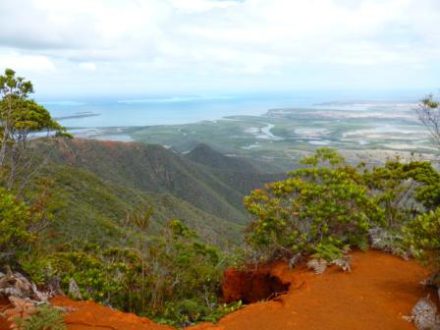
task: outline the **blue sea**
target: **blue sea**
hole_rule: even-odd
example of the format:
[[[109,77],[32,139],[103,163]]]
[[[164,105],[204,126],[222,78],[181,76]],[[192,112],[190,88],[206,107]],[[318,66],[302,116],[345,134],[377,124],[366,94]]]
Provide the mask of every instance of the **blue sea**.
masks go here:
[[[96,128],[163,125],[191,123],[207,120],[216,120],[227,116],[246,115],[262,115],[270,109],[279,108],[297,108],[312,107],[323,103],[340,102],[357,102],[376,101],[399,102],[414,102],[423,97],[424,93],[416,92],[350,92],[321,91],[315,92],[270,93],[235,95],[188,95],[146,96],[111,98],[56,98],[36,99],[51,112],[52,116],[59,120],[63,125],[69,128]]]

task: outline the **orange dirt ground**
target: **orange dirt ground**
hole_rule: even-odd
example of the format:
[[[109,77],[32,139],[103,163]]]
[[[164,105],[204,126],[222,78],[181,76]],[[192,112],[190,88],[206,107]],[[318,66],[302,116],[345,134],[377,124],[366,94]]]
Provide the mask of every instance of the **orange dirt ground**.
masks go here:
[[[315,275],[304,268],[292,271],[284,264],[279,264],[273,267],[272,274],[276,275],[284,282],[291,282],[289,292],[273,301],[262,302],[249,305],[221,319],[217,325],[203,324],[188,328],[194,330],[287,330],[291,329],[312,330],[389,330],[416,329],[413,325],[402,319],[402,315],[409,315],[412,308],[419,298],[427,294],[418,283],[428,275],[427,271],[413,261],[408,262],[396,257],[378,252],[371,251],[366,253],[356,252],[352,254],[352,273],[344,273],[335,269],[329,269],[322,275]]]
[[[291,285],[288,293],[270,301],[251,304],[226,316],[216,325],[206,323],[187,328],[193,330],[285,330],[294,329],[311,330],[315,329],[324,330],[372,330],[415,329],[413,325],[402,319],[402,315],[409,315],[412,307],[420,297],[427,294],[418,283],[429,274],[426,270],[413,261],[408,262],[396,257],[378,252],[371,251],[366,253],[356,252],[352,253],[352,273],[347,273],[331,268],[322,275],[315,275],[303,268],[291,270],[284,264],[278,264],[272,267],[271,273],[281,279],[285,283],[290,281]],[[75,302],[63,297],[57,297],[52,301],[57,305],[76,309],[65,317],[70,330],[108,329],[125,330],[163,330],[172,328],[155,324],[150,320],[130,314],[119,312],[92,302]]]
[[[103,306],[91,301],[80,301],[76,302],[64,297],[56,297],[51,301],[54,305],[72,308],[74,311],[67,314],[65,319],[69,330],[82,330],[99,329],[122,330],[169,330],[173,328],[157,324],[146,318],[139,317],[134,314],[128,313],[123,313]]]

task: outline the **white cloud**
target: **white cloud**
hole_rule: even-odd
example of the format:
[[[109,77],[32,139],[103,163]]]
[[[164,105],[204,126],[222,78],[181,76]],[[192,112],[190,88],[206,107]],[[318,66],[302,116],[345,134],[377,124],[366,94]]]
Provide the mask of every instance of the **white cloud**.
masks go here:
[[[97,68],[95,63],[89,62],[83,62],[78,65],[80,69],[87,71],[92,71],[90,72],[96,71]]]
[[[17,71],[23,71],[31,73],[49,73],[54,72],[56,68],[54,63],[46,56],[34,55],[24,55],[17,52],[9,51],[10,52],[0,53],[0,61],[1,65],[5,68],[12,68]]]
[[[377,85],[394,84],[398,86],[411,80],[416,85],[438,85],[439,68],[436,64],[440,55],[440,2],[436,0],[251,0],[244,1],[218,0],[15,0],[0,2],[0,66],[8,65],[18,69],[39,71],[37,78],[49,87],[52,78],[58,82],[64,78],[75,88],[80,89],[85,77],[76,70],[94,72],[94,83],[101,88],[120,89],[119,81],[123,79],[128,90],[135,88],[147,90],[165,88],[229,88],[259,85],[295,87],[305,84],[310,88],[320,85],[329,86],[333,83],[332,74],[338,72],[337,79],[348,87],[353,86],[353,76],[370,75],[362,82],[355,82],[361,87],[372,87],[374,75],[380,75]],[[340,67],[348,72],[341,75]]]

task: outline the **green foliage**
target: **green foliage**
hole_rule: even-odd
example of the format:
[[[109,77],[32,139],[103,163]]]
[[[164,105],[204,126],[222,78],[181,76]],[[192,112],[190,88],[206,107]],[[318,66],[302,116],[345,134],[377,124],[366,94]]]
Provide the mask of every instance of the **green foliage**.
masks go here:
[[[417,161],[412,161],[407,163],[403,163],[398,159],[388,161],[382,166],[377,166],[369,170],[365,170],[363,175],[366,184],[370,190],[377,198],[377,203],[383,208],[387,222],[386,227],[391,231],[399,231],[402,225],[413,218],[417,214],[422,212],[426,209],[432,209],[438,206],[440,202],[440,175],[429,162]]]
[[[373,190],[377,197],[377,203],[381,205],[384,210],[388,228],[389,227],[398,226],[410,216],[409,212],[402,206],[407,201],[404,199],[409,197],[408,191],[412,190],[412,183],[406,181],[407,177],[406,171],[403,164],[398,161],[389,161],[383,166],[377,166],[369,170],[365,170],[364,177],[366,184],[372,192]]]
[[[67,329],[67,328],[64,322],[63,313],[59,310],[49,305],[45,304],[39,306],[34,314],[28,317],[24,318],[17,318],[15,321],[19,330],[63,330]]]
[[[22,77],[17,77],[14,70],[6,68],[4,75],[0,75],[0,92],[4,95],[13,95],[19,97],[27,97],[28,93],[33,93],[33,86],[31,82],[26,80]]]
[[[118,249],[110,249],[104,251],[100,254],[81,252],[62,252],[43,257],[36,260],[27,261],[22,261],[22,266],[31,276],[37,284],[41,284],[45,283],[55,276],[60,277],[62,288],[67,291],[70,280],[74,279],[80,288],[81,293],[85,299],[93,299],[100,302],[109,303],[120,302],[125,294],[130,277],[130,271],[133,272],[137,267],[136,265],[139,261],[139,257],[131,251]]]
[[[2,98],[0,101],[0,121],[2,122],[1,129],[2,133],[11,134],[5,138],[16,140],[22,140],[28,132],[46,130],[52,130],[61,135],[65,133],[65,129],[50,117],[50,113],[43,107],[32,100],[27,99],[29,93],[33,93],[33,87],[31,81],[25,81],[24,78],[16,76],[14,71],[10,69],[6,69],[4,75],[0,75],[0,94]],[[19,136],[14,135],[20,132]]]
[[[152,309],[152,317],[164,316],[173,319],[173,314],[177,321],[187,318],[189,322],[200,320],[215,308],[217,301],[217,291],[224,266],[223,258],[217,248],[205,244],[199,241],[198,237],[180,221],[171,219],[165,227],[160,237],[149,246],[148,253],[148,263],[149,271],[147,276],[153,287],[150,291],[150,305]],[[188,309],[193,309],[188,315]]]
[[[33,132],[47,132],[48,135],[70,137],[65,128],[52,118],[49,112],[42,106],[32,100],[28,99],[28,95],[33,92],[33,87],[31,82],[24,80],[24,78],[16,76],[14,71],[10,69],[6,69],[4,75],[0,75],[0,176],[2,176],[9,191],[16,187],[21,191],[28,181],[28,177],[32,175],[36,170],[31,167],[37,167],[37,164],[31,162],[35,155],[28,149],[27,142],[29,134]]]
[[[367,168],[362,164],[355,166],[347,164],[341,155],[328,148],[321,148],[313,155],[305,158],[302,162],[306,167],[292,171],[287,179],[267,185],[264,189],[255,190],[244,200],[248,210],[255,218],[248,229],[247,241],[260,256],[271,259],[300,252],[317,256],[328,261],[340,256],[343,246],[354,246],[367,250],[370,240],[373,247],[404,256],[406,253],[402,237],[402,227],[420,213],[438,206],[440,201],[440,175],[429,162],[413,161],[404,164],[398,159],[388,161],[382,166]]]
[[[404,169],[406,173],[406,177],[414,180],[419,183],[415,190],[415,199],[421,203],[426,209],[431,210],[436,209],[440,204],[440,173],[434,168],[430,162],[412,162],[405,165]]]
[[[433,268],[437,271],[440,271],[440,208],[421,215],[417,217],[407,225],[404,229],[406,241],[411,248],[413,253],[417,258]]]
[[[341,156],[329,148],[322,148],[317,150],[316,154],[303,160],[303,164],[310,166],[289,172],[289,178],[285,180],[268,184],[266,188],[253,191],[245,200],[245,205],[250,213],[254,215],[255,219],[248,228],[247,242],[266,257],[272,258],[301,251],[305,251],[312,254],[318,252],[317,247],[326,247],[331,250],[336,249],[340,250],[346,245],[364,247],[367,243],[369,226],[382,224],[384,220],[384,212],[378,205],[375,197],[371,195],[363,182],[363,178],[357,169],[347,164]]]
[[[238,310],[243,307],[243,303],[240,299],[239,301],[228,304],[221,304],[217,305],[215,309],[210,312],[211,313],[203,317],[203,321],[206,321],[215,323],[224,316]]]
[[[62,288],[67,291],[70,279],[74,279],[79,286],[82,296],[125,310],[145,315],[160,320],[167,320],[175,325],[201,320],[218,312],[217,296],[219,283],[226,263],[218,248],[202,243],[195,233],[178,220],[174,219],[167,222],[160,234],[147,241],[143,239],[144,232],[139,232],[137,248],[125,249],[115,247],[103,250],[96,246],[91,246],[87,251],[75,252],[60,252],[34,259],[22,260],[23,267],[37,283],[44,283],[56,276],[61,279]],[[139,220],[140,214],[131,218]]]
[[[328,240],[324,240],[320,242],[316,245],[314,255],[313,253],[313,258],[318,259],[323,259],[329,262],[342,258],[344,254],[344,247],[342,249],[338,247],[342,246],[341,245],[341,242],[337,241],[333,238],[330,237]],[[345,247],[346,250],[348,248],[346,247]]]
[[[435,100],[433,95],[428,95],[428,96],[421,100],[422,105],[426,107],[431,109],[435,109],[439,107],[439,102],[436,100]]]
[[[20,138],[15,136],[19,134],[23,135],[29,132],[38,132],[43,130],[54,131],[56,136],[70,136],[62,126],[51,117],[49,112],[42,106],[32,100],[16,98],[12,98],[12,100],[4,99],[0,101],[0,118],[3,120],[9,120],[10,122],[11,138]],[[10,107],[14,110],[10,113]]]
[[[5,190],[4,188],[0,187],[0,260],[8,259],[15,253],[17,249],[21,248],[23,244],[27,243],[32,239],[33,235],[27,229],[32,221],[32,217],[29,208],[24,203],[20,201],[13,195]]]

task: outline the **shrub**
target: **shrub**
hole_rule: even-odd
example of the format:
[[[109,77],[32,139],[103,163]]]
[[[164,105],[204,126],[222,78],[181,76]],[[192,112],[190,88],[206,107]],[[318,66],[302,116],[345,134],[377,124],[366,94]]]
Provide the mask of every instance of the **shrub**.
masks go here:
[[[95,255],[91,253],[81,252],[61,252],[46,256],[27,262],[22,262],[23,267],[37,284],[42,284],[48,281],[54,277],[60,277],[62,289],[67,292],[70,280],[73,278],[78,285],[82,296],[86,299],[93,299],[100,302],[114,304],[120,304],[125,298],[128,287],[127,287],[130,276],[129,272],[135,267],[128,259],[123,257],[125,250],[119,250],[119,258],[110,258],[111,253],[116,253],[114,249],[105,251],[101,254]]]
[[[440,271],[440,208],[437,208],[436,210],[420,215],[408,224],[404,229],[407,243],[411,248],[414,255],[416,257],[427,265],[433,267],[435,271]]]
[[[16,199],[16,197],[4,189],[0,187],[0,260],[8,259],[17,252],[18,249],[25,243],[29,242],[32,238],[32,234],[27,230],[31,222],[31,215],[28,207],[22,202]]]
[[[298,169],[289,173],[289,177],[285,180],[269,184],[263,189],[257,189],[245,198],[245,205],[249,212],[254,216],[254,220],[248,228],[247,241],[253,248],[259,251],[261,257],[270,259],[299,252],[305,252],[309,254],[330,252],[336,255],[346,245],[368,248],[368,230],[371,225],[382,225],[384,221],[384,214],[376,199],[369,191],[362,176],[355,167],[349,166],[339,154],[329,148],[321,148],[312,156],[306,158],[301,162],[309,167]]]

